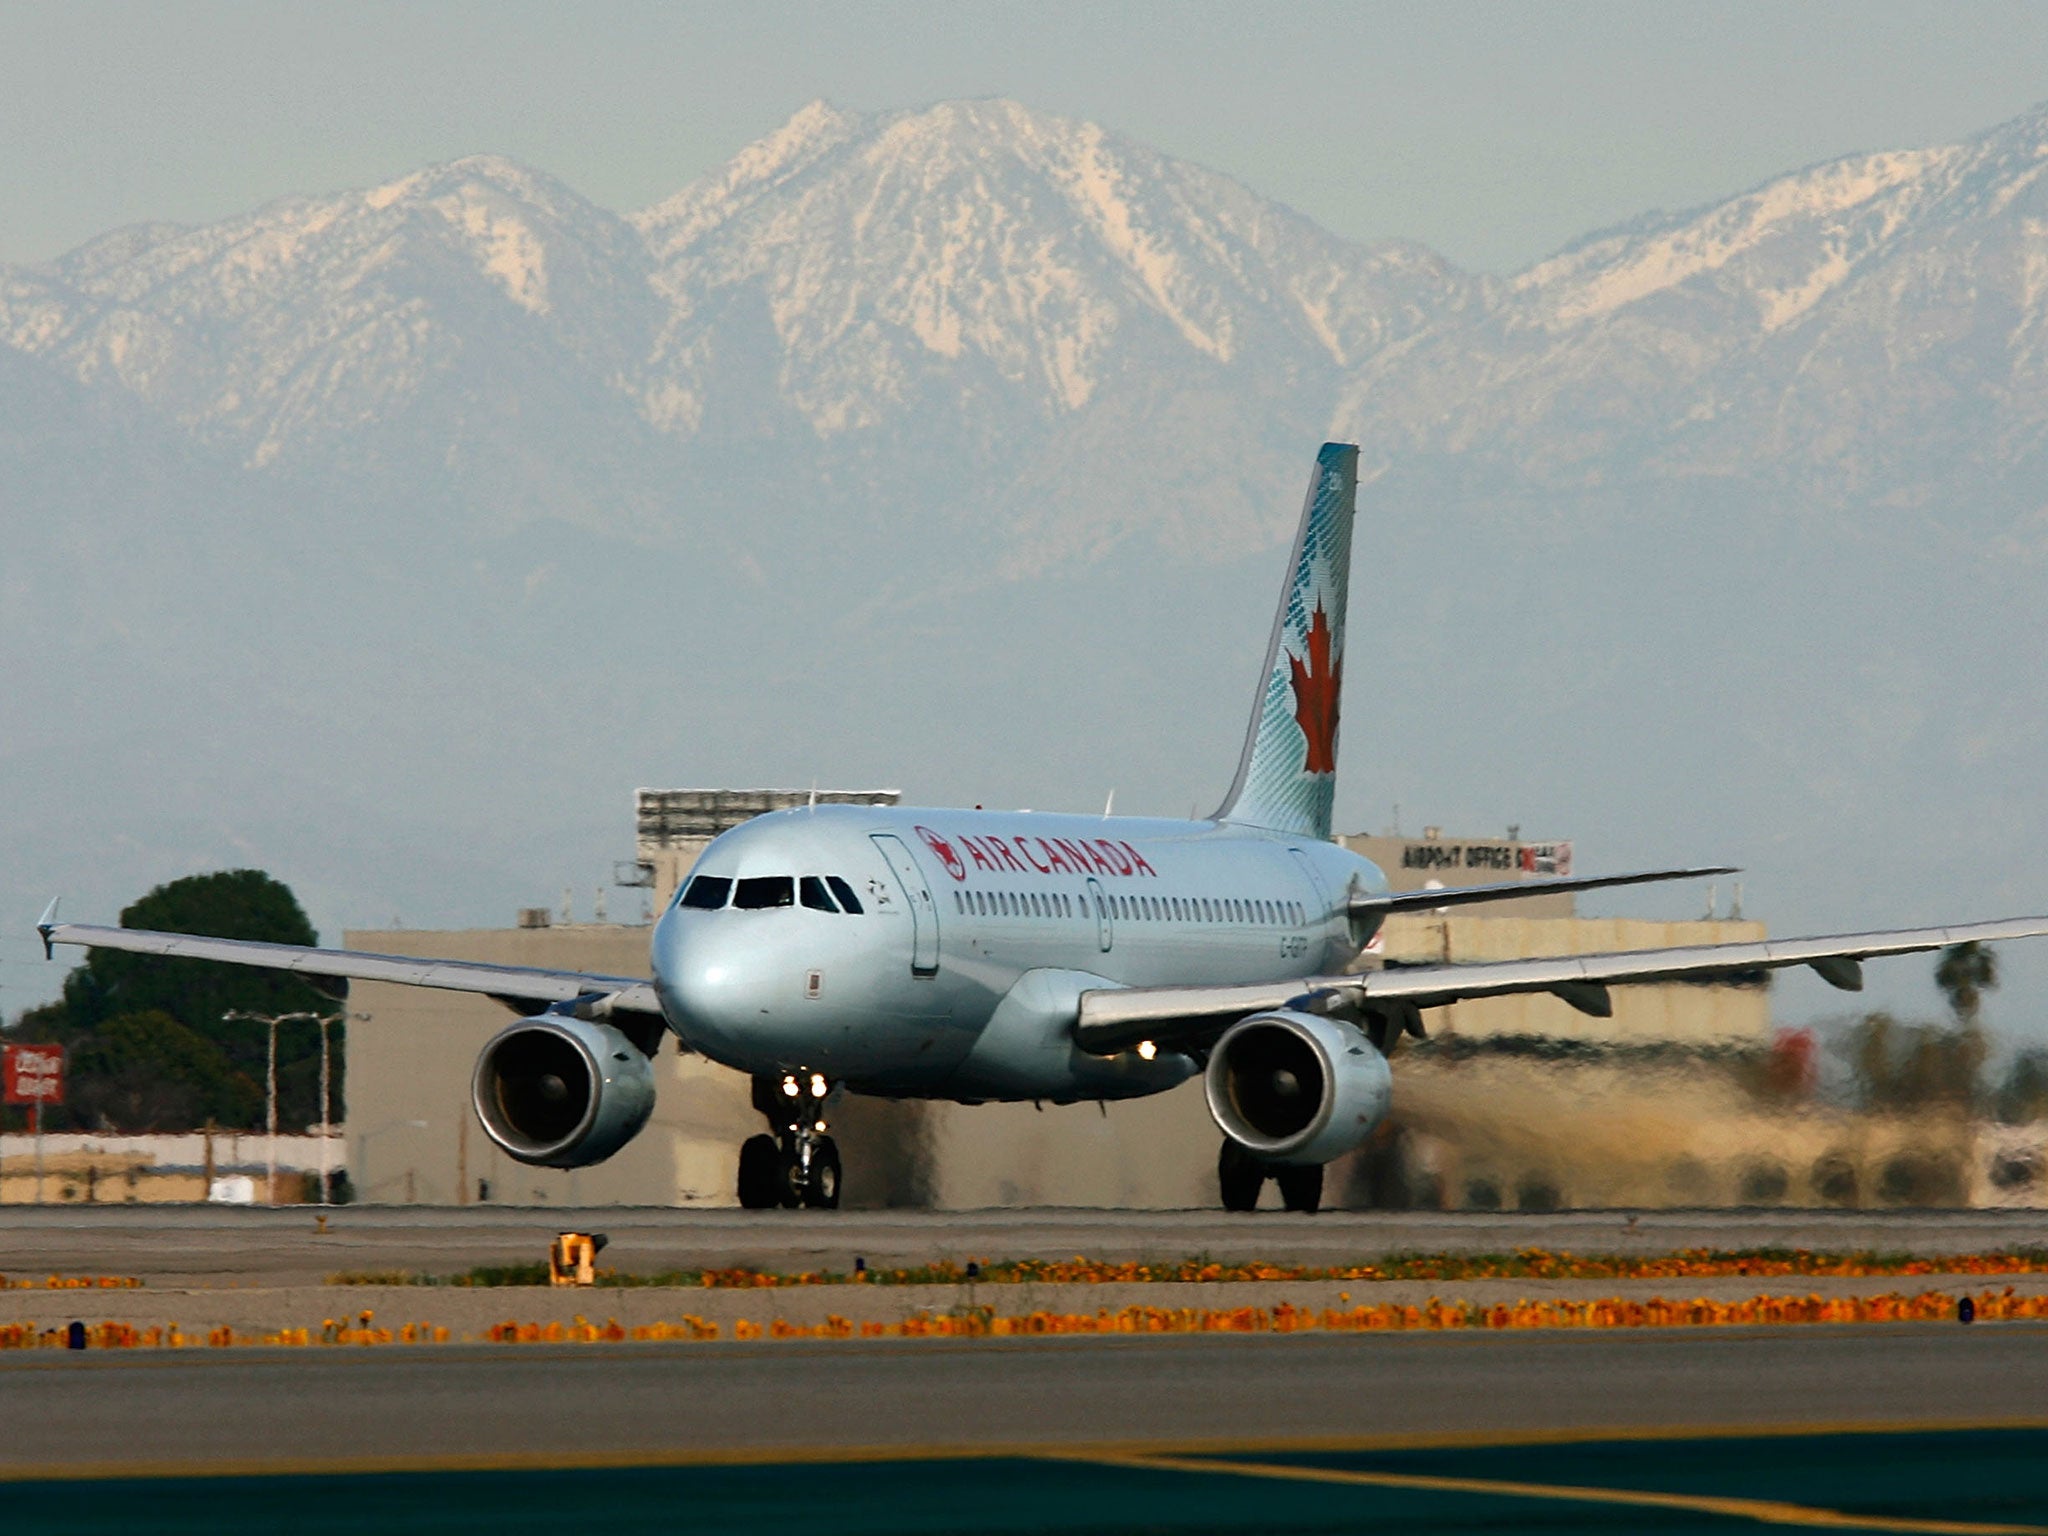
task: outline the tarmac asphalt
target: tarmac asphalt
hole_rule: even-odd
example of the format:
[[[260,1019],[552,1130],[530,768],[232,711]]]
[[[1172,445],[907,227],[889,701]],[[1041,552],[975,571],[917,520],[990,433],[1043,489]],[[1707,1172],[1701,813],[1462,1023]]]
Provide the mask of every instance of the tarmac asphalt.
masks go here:
[[[2048,1420],[2048,1324],[1855,1326],[1376,1335],[1288,1335],[384,1348],[371,1350],[18,1351],[0,1355],[0,1466],[12,1469],[370,1459],[380,1466],[445,1465],[448,1458],[902,1449],[956,1453],[1137,1443],[1243,1448],[1332,1437],[1888,1425],[1928,1426]]]
[[[468,1470],[32,1483],[0,1487],[19,1528],[79,1533],[416,1532],[461,1530],[505,1533],[831,1530],[840,1533],[1254,1533],[1567,1531],[1674,1532],[1822,1528],[1976,1536],[2048,1530],[2048,1493],[2040,1473],[2048,1432],[2013,1430],[1605,1441],[1206,1455],[1114,1452],[1078,1457],[1058,1455]]]
[[[1977,1325],[1478,1335],[1187,1337],[1135,1339],[82,1354],[36,1351],[0,1358],[0,1498],[21,1529],[106,1530],[541,1530],[602,1520],[608,1529],[955,1531],[1700,1530],[1774,1524],[1884,1530],[2048,1530],[2048,1327]]]

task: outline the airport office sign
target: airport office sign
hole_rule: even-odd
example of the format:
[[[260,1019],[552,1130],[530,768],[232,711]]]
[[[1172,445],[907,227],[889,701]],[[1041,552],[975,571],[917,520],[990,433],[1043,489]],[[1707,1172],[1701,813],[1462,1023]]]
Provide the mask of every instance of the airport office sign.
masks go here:
[[[59,1045],[15,1044],[4,1046],[4,1069],[0,1069],[0,1080],[4,1080],[4,1103],[16,1106],[62,1104],[64,1099],[64,1048]]]
[[[1428,840],[1408,844],[1402,851],[1403,869],[1427,871],[1477,870],[1529,876],[1569,876],[1572,871],[1572,843],[1568,841],[1534,844],[1512,843],[1450,843]]]

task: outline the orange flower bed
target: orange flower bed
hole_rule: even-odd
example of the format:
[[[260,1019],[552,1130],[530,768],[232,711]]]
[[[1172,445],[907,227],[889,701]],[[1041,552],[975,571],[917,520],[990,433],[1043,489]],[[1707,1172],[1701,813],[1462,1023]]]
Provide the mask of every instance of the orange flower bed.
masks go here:
[[[730,1336],[737,1340],[1010,1337],[1061,1335],[1342,1332],[1740,1326],[1947,1321],[1956,1317],[1958,1297],[1934,1291],[1871,1296],[1761,1295],[1733,1302],[1668,1298],[1523,1301],[1486,1307],[1434,1299],[1420,1305],[1368,1305],[1320,1310],[1289,1305],[1224,1309],[1133,1307],[1095,1312],[1000,1315],[986,1305],[943,1314],[919,1313],[899,1322],[853,1322],[835,1313],[817,1324],[735,1322]],[[443,1344],[450,1341],[449,1329],[417,1322],[394,1329],[373,1326],[373,1313],[353,1319],[325,1319],[320,1327],[251,1334],[220,1326],[199,1337],[174,1324],[144,1328],[110,1321],[86,1330],[90,1348],[146,1348]],[[483,1337],[494,1343],[533,1344],[714,1341],[721,1336],[718,1324],[688,1314],[680,1320],[626,1328],[613,1319],[597,1325],[579,1316],[571,1324],[501,1322]],[[1988,1321],[2048,1320],[2048,1295],[2021,1295],[2010,1288],[1972,1296],[1976,1319]],[[0,1323],[0,1349],[66,1348],[67,1329]]]
[[[31,1278],[15,1278],[0,1274],[0,1290],[50,1289],[54,1290],[107,1289],[133,1289],[142,1287],[142,1280],[135,1277],[105,1276],[67,1276],[51,1275],[39,1282]]]

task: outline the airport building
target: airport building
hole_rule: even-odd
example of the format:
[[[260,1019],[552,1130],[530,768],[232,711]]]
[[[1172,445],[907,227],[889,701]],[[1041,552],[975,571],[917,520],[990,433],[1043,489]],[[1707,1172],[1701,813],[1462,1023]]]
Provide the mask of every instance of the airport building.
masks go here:
[[[1558,1067],[1547,1051],[1666,1053],[1765,1052],[1772,1032],[1766,989],[1679,984],[1614,989],[1612,1018],[1592,1018],[1550,994],[1468,1001],[1429,1016],[1436,1040],[1396,1055],[1396,1117],[1374,1146],[1332,1170],[1329,1204],[1705,1203],[1738,1199],[1743,1171],[1683,1151],[1631,1157],[1650,1128],[1666,1141],[1753,1144],[1759,1132],[1729,1105],[1681,1086],[1658,1098],[1649,1089],[1678,1079],[1633,1068],[1626,1054],[1603,1067],[1615,1092]],[[470,1075],[479,1050],[513,1016],[485,998],[360,982],[351,997],[350,1082],[346,1147],[358,1199],[434,1203],[733,1205],[739,1143],[762,1127],[744,1077],[666,1045],[657,1061],[658,1098],[649,1127],[610,1161],[571,1173],[533,1168],[508,1159],[482,1134],[469,1107]],[[847,1205],[1212,1207],[1218,1137],[1196,1081],[1158,1097],[1111,1104],[969,1106],[846,1098],[835,1108],[833,1129],[845,1156]],[[1548,895],[1392,919],[1364,964],[1494,959],[1761,939],[1763,925],[1726,916],[1673,922],[1579,918],[1568,895]],[[473,931],[349,931],[350,948],[645,976],[649,930],[645,925],[562,923],[529,911],[515,928]],[[754,815],[808,803],[896,804],[892,791],[639,790],[633,883],[651,887],[658,912],[712,836]],[[1529,879],[1571,872],[1569,842],[1451,837],[1429,828],[1420,837],[1358,836],[1339,840],[1378,863],[1397,890]],[[1597,1147],[1560,1162],[1561,1126],[1608,1103],[1637,1105]],[[1808,1190],[1789,1170],[1782,1197],[1799,1204]],[[1689,1157],[1708,1171],[1669,1174]]]

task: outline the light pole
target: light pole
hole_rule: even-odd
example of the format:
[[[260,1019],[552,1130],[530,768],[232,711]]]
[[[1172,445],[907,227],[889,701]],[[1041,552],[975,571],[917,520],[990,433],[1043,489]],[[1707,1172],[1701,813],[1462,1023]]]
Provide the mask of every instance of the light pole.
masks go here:
[[[267,1168],[266,1203],[275,1206],[276,1200],[277,1079],[276,1074],[277,1028],[282,1022],[315,1021],[320,1024],[322,1041],[322,1160],[321,1203],[327,1202],[326,1166],[328,1133],[328,1026],[342,1018],[341,1014],[320,1014],[309,1011],[295,1011],[273,1015],[241,1010],[230,1010],[222,1015],[224,1021],[250,1021],[266,1024],[268,1032],[266,1087]]]
[[[331,1203],[331,1161],[332,1139],[329,1030],[332,1023],[341,1022],[342,1014],[322,1015],[318,1020],[321,1033],[321,1123],[321,1173],[319,1202],[323,1207]],[[347,1015],[352,1019],[366,1022],[371,1016],[363,1011]]]

